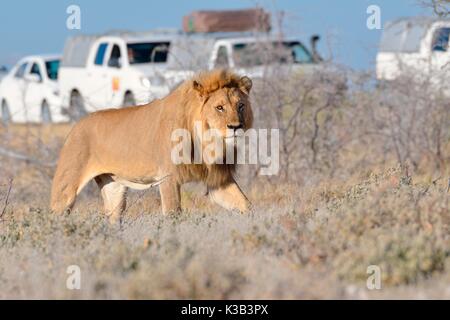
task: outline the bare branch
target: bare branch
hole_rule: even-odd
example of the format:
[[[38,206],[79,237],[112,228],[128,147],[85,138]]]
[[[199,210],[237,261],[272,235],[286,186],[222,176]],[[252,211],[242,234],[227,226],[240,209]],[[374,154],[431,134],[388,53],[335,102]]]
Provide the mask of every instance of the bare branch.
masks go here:
[[[9,179],[8,188],[5,199],[3,207],[1,212],[0,213],[0,220],[1,220],[6,211],[7,207],[9,203],[9,198],[12,187],[12,185],[13,179]]]
[[[31,156],[22,154],[12,150],[7,149],[3,147],[0,147],[0,156],[2,156],[22,161],[44,167],[55,167],[57,163],[53,162],[43,162],[40,160]]]
[[[434,14],[441,18],[447,17],[450,13],[450,0],[420,0],[418,3],[424,7],[432,9]]]

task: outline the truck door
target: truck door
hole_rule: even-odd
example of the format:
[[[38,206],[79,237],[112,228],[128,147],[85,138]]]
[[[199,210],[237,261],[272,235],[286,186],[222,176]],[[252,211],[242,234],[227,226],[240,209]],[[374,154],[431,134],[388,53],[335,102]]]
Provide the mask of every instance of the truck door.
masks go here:
[[[210,69],[219,68],[228,68],[232,67],[229,50],[228,46],[224,43],[219,42],[215,44],[212,56],[212,58],[210,61]]]
[[[27,111],[25,107],[25,80],[24,78],[30,67],[28,61],[23,61],[18,67],[15,71],[13,80],[9,82],[8,90],[7,95],[7,101],[9,105],[9,111],[12,115],[16,113],[20,115],[19,117],[26,121],[27,115]]]
[[[105,69],[107,81],[109,84],[106,90],[107,90],[106,96],[107,96],[108,103],[111,107],[115,107],[122,106],[124,98],[122,78],[120,77],[122,70],[123,65],[122,50],[118,44],[112,43],[111,47],[106,64],[106,68]]]
[[[36,60],[31,62],[31,67],[27,73],[25,77],[25,103],[27,110],[28,121],[35,122],[39,122],[41,119],[41,107],[43,100],[45,88],[44,81],[44,77],[45,75],[41,72],[46,72],[42,65]]]
[[[83,96],[85,106],[88,111],[94,111],[103,109],[108,107],[108,87],[110,84],[107,77],[106,62],[106,58],[110,45],[106,42],[101,42],[96,45],[95,54],[91,58],[91,62],[87,71],[87,80],[82,94]]]

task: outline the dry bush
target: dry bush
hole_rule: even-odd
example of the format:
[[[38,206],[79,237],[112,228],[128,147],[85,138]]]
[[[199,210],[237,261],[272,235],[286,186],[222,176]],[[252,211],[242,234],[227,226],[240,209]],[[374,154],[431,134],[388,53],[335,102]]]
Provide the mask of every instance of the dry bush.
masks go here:
[[[280,128],[280,145],[281,173],[271,180],[289,181],[303,185],[313,184],[324,178],[345,178],[350,174],[378,166],[385,166],[393,163],[410,164],[413,170],[426,170],[430,175],[441,176],[448,174],[450,139],[450,107],[447,96],[425,79],[420,80],[406,76],[388,84],[378,84],[368,75],[335,68],[332,72],[328,69],[318,71],[313,74],[306,74],[299,72],[285,74],[281,73],[269,74],[258,83],[253,93],[256,115],[256,125],[265,128]]]
[[[448,16],[450,12],[450,1],[446,0],[418,0],[418,3],[422,6],[426,8],[430,8],[436,16],[441,17],[439,18],[444,18]]]

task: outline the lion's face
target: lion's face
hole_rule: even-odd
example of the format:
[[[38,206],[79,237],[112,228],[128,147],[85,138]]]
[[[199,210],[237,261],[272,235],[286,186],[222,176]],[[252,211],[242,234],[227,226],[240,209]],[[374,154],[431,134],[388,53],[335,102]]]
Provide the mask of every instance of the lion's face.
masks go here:
[[[228,143],[234,140],[237,135],[241,134],[252,126],[253,118],[249,95],[252,84],[251,80],[247,77],[241,77],[239,88],[235,87],[230,88],[226,87],[217,90],[204,97],[204,103],[201,110],[201,118],[204,129],[212,129],[216,131],[218,135]]]
[[[225,89],[214,92],[205,104],[202,111],[202,118],[208,128],[217,130],[221,137],[224,139],[234,138],[236,134],[240,133],[252,126],[252,114],[250,102],[247,95],[235,88]]]

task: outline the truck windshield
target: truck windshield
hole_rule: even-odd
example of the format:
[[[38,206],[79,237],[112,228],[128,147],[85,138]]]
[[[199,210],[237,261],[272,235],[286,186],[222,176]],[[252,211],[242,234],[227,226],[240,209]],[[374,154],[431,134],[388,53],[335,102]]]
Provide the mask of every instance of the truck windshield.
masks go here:
[[[170,42],[151,42],[147,43],[131,43],[127,44],[127,49],[128,59],[130,64],[155,63],[166,63],[167,59]]]
[[[314,63],[311,55],[305,47],[299,41],[292,41],[288,42],[266,42],[244,43],[233,44],[233,57],[237,67],[249,67],[275,63]]]
[[[60,60],[47,60],[45,63],[47,75],[49,79],[53,80],[57,80],[58,76],[58,72],[60,63]]]

